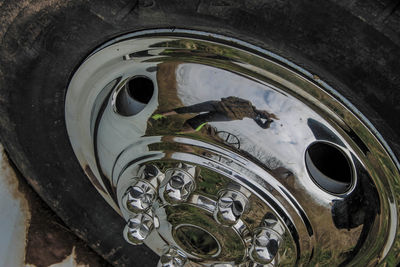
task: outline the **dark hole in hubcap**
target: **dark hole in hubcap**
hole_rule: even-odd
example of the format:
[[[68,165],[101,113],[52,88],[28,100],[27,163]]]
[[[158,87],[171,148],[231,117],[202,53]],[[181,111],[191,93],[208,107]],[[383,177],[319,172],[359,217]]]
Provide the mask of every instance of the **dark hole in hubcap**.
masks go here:
[[[306,165],[311,177],[318,185],[327,191],[337,194],[345,193],[350,188],[352,181],[352,168],[349,160],[345,154],[337,147],[327,143],[322,142],[318,142],[309,146],[306,152]]]
[[[116,100],[116,112],[124,116],[132,116],[137,114],[144,109],[151,99],[154,93],[154,85],[151,79],[143,76],[137,76],[129,80],[125,85],[118,93]]]
[[[153,95],[154,90],[154,86],[152,81],[148,78],[144,77],[134,77],[128,82],[127,87],[128,92],[131,97],[141,103],[146,104],[148,103]]]

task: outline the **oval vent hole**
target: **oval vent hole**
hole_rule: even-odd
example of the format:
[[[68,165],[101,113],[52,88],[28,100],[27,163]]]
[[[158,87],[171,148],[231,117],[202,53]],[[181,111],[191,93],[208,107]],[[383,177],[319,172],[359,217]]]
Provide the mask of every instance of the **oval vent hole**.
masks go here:
[[[143,76],[138,76],[129,80],[124,87],[118,93],[115,104],[116,106],[116,112],[124,116],[131,116],[137,114],[144,109],[151,99],[154,93],[154,85],[151,79]]]
[[[330,144],[322,142],[318,142],[308,146],[306,153],[306,167],[312,179],[323,189],[331,193],[338,194],[345,193],[351,187],[353,179],[352,174],[352,167],[348,158],[340,148]]]

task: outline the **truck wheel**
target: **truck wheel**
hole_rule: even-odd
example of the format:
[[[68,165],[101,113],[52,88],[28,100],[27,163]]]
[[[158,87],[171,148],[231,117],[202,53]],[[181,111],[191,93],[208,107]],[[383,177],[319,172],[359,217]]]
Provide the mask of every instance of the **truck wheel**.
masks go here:
[[[394,267],[400,260],[399,202],[400,198],[399,147],[400,123],[398,119],[400,38],[398,26],[400,19],[398,5],[370,1],[362,6],[333,0],[316,3],[308,1],[155,1],[77,1],[4,1],[0,6],[1,21],[0,80],[0,138],[12,160],[37,192],[74,232],[112,264],[126,266],[182,266],[186,264],[207,264],[211,266],[264,266],[321,265],[331,266],[387,264]]]

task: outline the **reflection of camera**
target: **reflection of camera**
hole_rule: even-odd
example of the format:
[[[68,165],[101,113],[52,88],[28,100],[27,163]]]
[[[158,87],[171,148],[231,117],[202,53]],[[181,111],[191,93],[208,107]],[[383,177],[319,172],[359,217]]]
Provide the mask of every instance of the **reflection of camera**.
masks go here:
[[[269,114],[264,111],[256,110],[256,119],[265,119],[270,120],[269,117],[270,117]]]
[[[274,121],[270,119],[269,116],[264,113],[265,112],[260,111],[256,110],[258,111],[255,111],[256,115],[254,119],[254,120],[261,128],[265,129],[269,128],[270,124]]]

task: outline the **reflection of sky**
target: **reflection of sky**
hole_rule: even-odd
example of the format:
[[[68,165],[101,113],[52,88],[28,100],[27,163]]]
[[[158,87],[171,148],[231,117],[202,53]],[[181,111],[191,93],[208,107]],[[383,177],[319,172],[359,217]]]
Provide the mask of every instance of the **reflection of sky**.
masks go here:
[[[227,71],[223,71],[207,66],[203,66],[192,64],[184,64],[179,66],[177,70],[178,90],[178,95],[184,105],[190,105],[209,100],[219,100],[223,97],[234,96],[249,100],[259,109],[274,113],[279,119],[272,123],[270,129],[263,129],[256,124],[252,119],[246,118],[241,121],[221,122],[210,123],[219,129],[238,135],[240,132],[241,147],[249,152],[256,147],[260,150],[257,154],[261,152],[267,155],[275,156],[280,159],[289,159],[284,163],[289,167],[293,167],[291,163],[302,161],[305,144],[311,142],[314,138],[312,132],[308,129],[307,122],[307,118],[319,118],[317,115],[294,99],[286,96],[262,84],[246,79],[240,76]],[[236,130],[240,127],[240,131]]]
[[[306,171],[304,164],[304,154],[306,147],[316,139],[307,124],[307,119],[312,118],[318,121],[324,121],[320,116],[296,99],[281,93],[276,88],[253,81],[233,73],[208,66],[193,64],[180,64],[177,69],[177,86],[178,96],[184,105],[188,106],[210,100],[219,100],[224,97],[234,96],[251,101],[257,109],[273,113],[280,119],[274,121],[268,129],[263,129],[256,124],[253,119],[247,118],[240,120],[224,122],[215,122],[209,123],[220,131],[229,132],[237,136],[241,142],[241,149],[250,153],[270,167],[268,160],[274,157],[280,160],[286,168],[290,169],[300,177],[304,177]],[[315,186],[309,179],[299,179],[304,187]],[[321,192],[322,196],[329,197]]]

